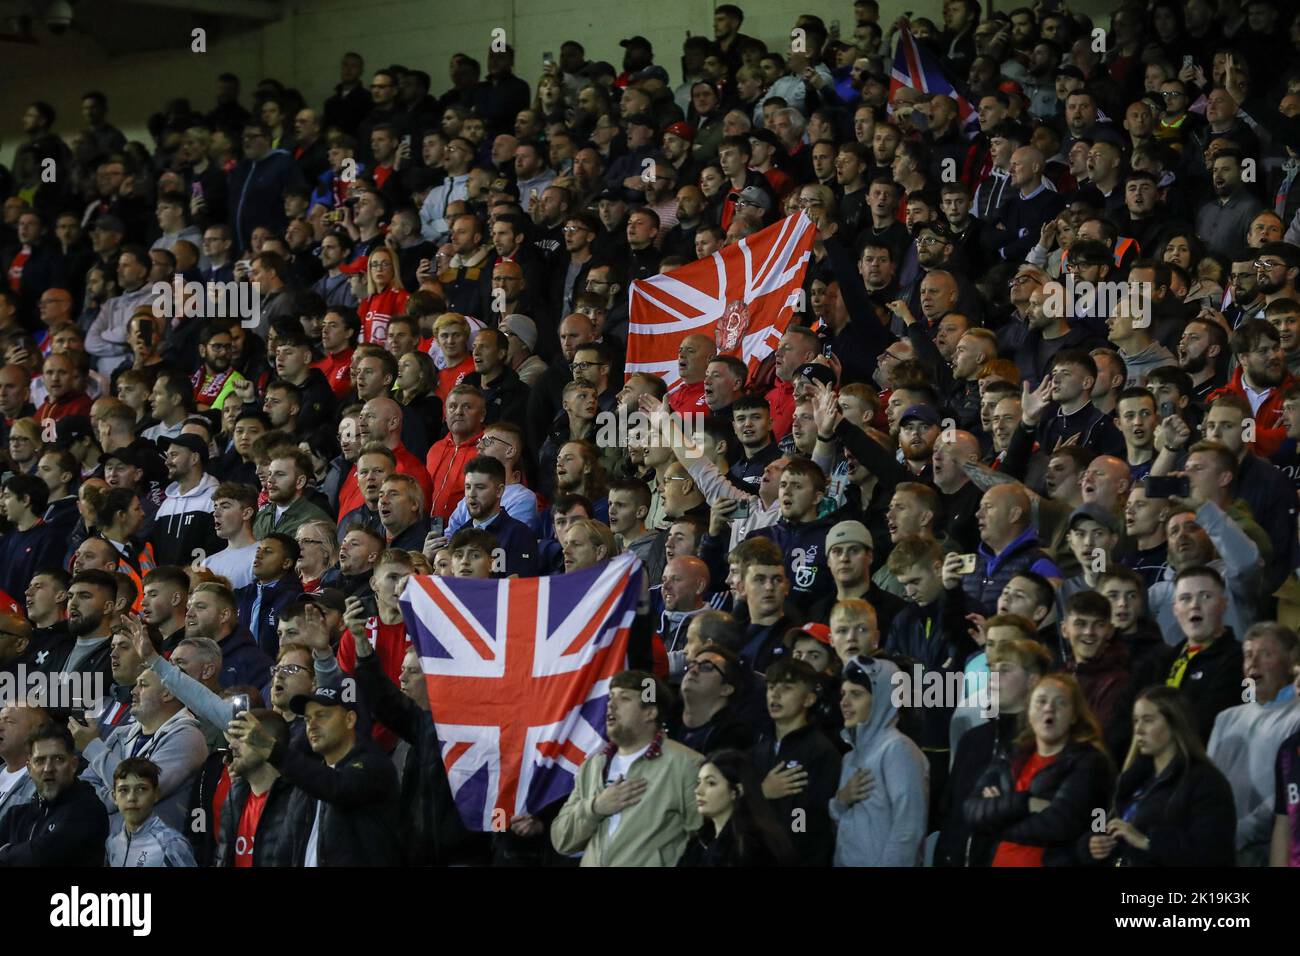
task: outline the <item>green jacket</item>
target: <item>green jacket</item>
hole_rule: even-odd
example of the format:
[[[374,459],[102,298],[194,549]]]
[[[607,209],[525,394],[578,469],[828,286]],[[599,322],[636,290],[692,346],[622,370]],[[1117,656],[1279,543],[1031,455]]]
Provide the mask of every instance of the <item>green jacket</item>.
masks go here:
[[[293,536],[301,525],[311,520],[325,520],[333,523],[334,519],[304,497],[299,497],[289,506],[277,523],[275,519],[277,506],[270,501],[256,514],[252,527],[253,536],[260,540],[275,531]]]
[[[605,747],[592,752],[580,768],[573,790],[551,827],[551,837],[556,850],[564,854],[583,852],[581,866],[675,866],[686,848],[689,836],[703,825],[694,797],[698,772],[703,756],[664,736],[658,756],[643,755],[629,767],[627,779],[647,778],[649,784],[640,802],[622,811],[613,837],[608,836],[608,819],[595,812],[594,801],[602,788],[608,759]]]

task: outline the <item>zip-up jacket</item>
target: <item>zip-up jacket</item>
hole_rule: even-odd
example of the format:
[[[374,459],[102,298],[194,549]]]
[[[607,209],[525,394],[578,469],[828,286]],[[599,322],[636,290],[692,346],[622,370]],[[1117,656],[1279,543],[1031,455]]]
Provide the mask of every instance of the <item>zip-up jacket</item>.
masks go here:
[[[186,492],[181,492],[178,482],[173,482],[166,488],[164,501],[156,513],[150,539],[157,565],[188,566],[199,551],[200,557],[217,553],[226,545],[215,535],[212,496],[219,483],[215,477],[205,473],[195,487]]]
[[[305,845],[306,836],[297,832],[310,824],[310,820],[304,821],[301,816],[301,802],[295,799],[297,791],[282,775],[272,782],[253,841],[253,867],[293,867],[299,862],[294,856],[294,842],[300,838]],[[248,782],[233,776],[230,789],[221,809],[220,834],[213,867],[234,867],[239,824],[251,792]]]
[[[0,867],[102,867],[105,860],[105,845],[109,835],[108,814],[94,788],[83,780],[74,780],[70,786],[49,802],[38,796],[30,802],[15,808],[0,821]]]
[[[115,831],[106,844],[107,865],[111,867],[196,867],[192,846],[184,835],[166,824],[154,813],[135,833],[128,833],[119,816]]]

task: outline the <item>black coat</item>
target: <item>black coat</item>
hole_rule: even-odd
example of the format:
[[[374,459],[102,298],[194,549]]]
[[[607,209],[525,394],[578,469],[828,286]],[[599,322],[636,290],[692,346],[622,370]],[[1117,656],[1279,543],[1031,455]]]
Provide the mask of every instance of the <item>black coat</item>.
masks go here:
[[[1109,759],[1099,750],[1087,744],[1071,743],[1062,750],[1055,761],[1041,770],[1034,778],[1028,791],[1017,792],[1002,783],[1000,797],[982,797],[981,790],[992,782],[979,781],[963,805],[966,820],[974,832],[990,835],[999,843],[1005,841],[1045,848],[1044,865],[1068,865],[1074,862],[1076,841],[1089,830],[1094,808],[1106,805],[1113,775]],[[1030,798],[1049,799],[1050,806],[1036,814],[1029,811]],[[1023,752],[1014,760],[1009,779],[1013,783],[1028,754]]]
[[[297,800],[295,788],[282,776],[275,779],[268,794],[254,839],[253,867],[292,867],[301,863],[301,859],[294,856],[294,844],[300,839],[304,846],[312,821],[301,815],[303,801]],[[219,836],[213,867],[234,867],[236,858],[235,847],[239,824],[252,788],[242,779],[234,776],[221,812]]]
[[[1159,776],[1154,776],[1154,763],[1150,757],[1140,757],[1121,775],[1116,788],[1115,813],[1123,813],[1134,803],[1131,824],[1151,842],[1148,850],[1141,850],[1120,839],[1111,855],[1102,861],[1093,859],[1088,848],[1091,833],[1081,836],[1076,847],[1078,860],[1085,864],[1126,866],[1231,867],[1235,865],[1236,813],[1232,787],[1224,776],[1208,759],[1188,764],[1176,757]]]
[[[779,763],[797,762],[808,774],[806,788],[800,793],[770,801],[781,825],[787,827],[801,818],[795,815],[800,810],[804,829],[791,831],[794,851],[801,866],[829,866],[834,850],[834,829],[830,821],[829,804],[839,785],[841,755],[818,726],[812,723],[790,733],[778,743],[774,733],[765,735],[750,753],[760,779],[764,778]]]
[[[988,835],[975,832],[966,819],[963,809],[966,799],[978,795],[978,790],[998,779],[1000,786],[1010,787],[1014,784],[1009,775],[1011,754],[1021,715],[1004,713],[996,718],[972,728],[958,741],[942,802],[941,814],[943,819],[935,849],[934,866],[988,866],[992,862],[995,844]]]
[[[399,813],[403,847],[403,863],[408,866],[426,866],[444,864],[455,857],[455,851],[466,844],[469,836],[454,802],[441,754],[441,747],[431,713],[421,709],[400,691],[384,673],[378,655],[372,654],[357,657],[355,673],[361,695],[376,719],[410,744],[401,780]]]
[[[109,833],[108,813],[93,787],[79,778],[51,802],[38,796],[28,803],[13,808],[0,823],[0,866],[25,867],[51,867],[58,866],[97,867],[105,865],[105,848]]]
[[[708,840],[702,830],[692,835],[682,856],[676,865],[680,867],[767,867],[780,865],[777,859],[757,834],[751,834],[746,841],[743,850],[737,841],[731,820],[719,834]],[[706,829],[713,830],[709,824]]]
[[[402,861],[398,823],[398,778],[392,761],[366,736],[358,735],[354,748],[334,767],[278,743],[269,761],[296,790],[294,814],[303,813],[304,825],[293,837],[293,858],[295,865],[303,865],[315,812],[319,812],[318,866],[399,866]]]

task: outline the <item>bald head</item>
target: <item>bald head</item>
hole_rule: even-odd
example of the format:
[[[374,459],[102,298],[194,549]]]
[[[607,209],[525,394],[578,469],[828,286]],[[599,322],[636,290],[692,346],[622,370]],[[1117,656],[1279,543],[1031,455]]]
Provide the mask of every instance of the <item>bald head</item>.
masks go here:
[[[979,461],[981,452],[979,440],[969,432],[953,429],[944,429],[934,445],[933,456],[934,481],[937,487],[946,493],[953,493],[969,480],[961,466],[967,461]]]
[[[695,610],[702,606],[702,599],[710,579],[708,567],[700,558],[692,556],[673,557],[665,566],[662,578],[662,594],[665,608],[671,611],[684,611]]]
[[[1124,504],[1128,492],[1132,484],[1130,468],[1126,462],[1115,456],[1102,455],[1094,459],[1083,472],[1080,481],[1080,496],[1085,504],[1095,504],[1111,511],[1116,511]]]
[[[717,346],[714,337],[698,333],[694,333],[685,337],[679,345],[679,371],[683,380],[689,384],[702,382],[709,362],[717,355]]]
[[[1013,184],[1020,188],[1022,192],[1031,191],[1037,187],[1041,181],[1044,159],[1042,152],[1033,146],[1023,146],[1013,152],[1009,167],[1010,178]]]
[[[367,441],[380,442],[391,448],[395,447],[400,438],[403,416],[401,407],[391,399],[383,397],[369,399],[363,407],[358,423],[363,437]]]
[[[571,362],[576,351],[580,346],[594,342],[596,337],[594,324],[589,317],[581,313],[572,313],[561,321],[558,332],[562,351],[567,361]]]

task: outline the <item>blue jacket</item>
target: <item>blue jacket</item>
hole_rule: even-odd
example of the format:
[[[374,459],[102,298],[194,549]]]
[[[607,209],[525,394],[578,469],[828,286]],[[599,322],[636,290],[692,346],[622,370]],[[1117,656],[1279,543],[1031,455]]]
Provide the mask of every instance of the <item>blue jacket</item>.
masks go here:
[[[496,517],[483,528],[495,537],[504,553],[504,576],[517,575],[521,577],[535,577],[542,572],[540,551],[537,539],[527,525],[510,516],[504,511],[500,511]],[[494,556],[494,571],[497,563]]]
[[[251,684],[263,689],[269,683],[269,670],[273,661],[254,641],[249,631],[241,626],[218,643],[223,655],[219,685],[224,688],[239,684]]]
[[[235,593],[238,617],[241,625],[248,630],[259,646],[273,660],[279,648],[278,622],[281,611],[302,593],[301,583],[295,573],[289,572],[271,584],[261,585],[256,582],[239,589]],[[262,593],[262,599],[254,620],[253,610],[260,589]]]
[[[0,537],[0,589],[19,600],[37,570],[59,568],[63,554],[62,540],[56,536],[56,530],[42,521],[26,531],[14,530]]]
[[[1022,198],[1018,193],[995,214],[989,224],[990,228],[983,233],[982,240],[990,257],[1016,263],[1023,261],[1030,250],[1038,241],[1042,225],[1059,214],[1066,205],[1064,198],[1044,182],[1037,192],[1027,199]]]
[[[836,522],[830,515],[807,522],[792,522],[782,517],[774,525],[757,529],[749,534],[746,540],[763,537],[773,540],[780,548],[785,558],[785,569],[790,582],[789,600],[805,613],[817,602],[837,592],[827,564],[826,534]]]
[[[229,174],[229,194],[230,200],[229,221],[235,233],[240,250],[248,248],[252,231],[259,226],[265,226],[277,235],[282,234],[287,224],[284,209],[282,193],[286,187],[306,187],[301,170],[288,151],[281,149],[270,150],[261,160],[242,160]]]

